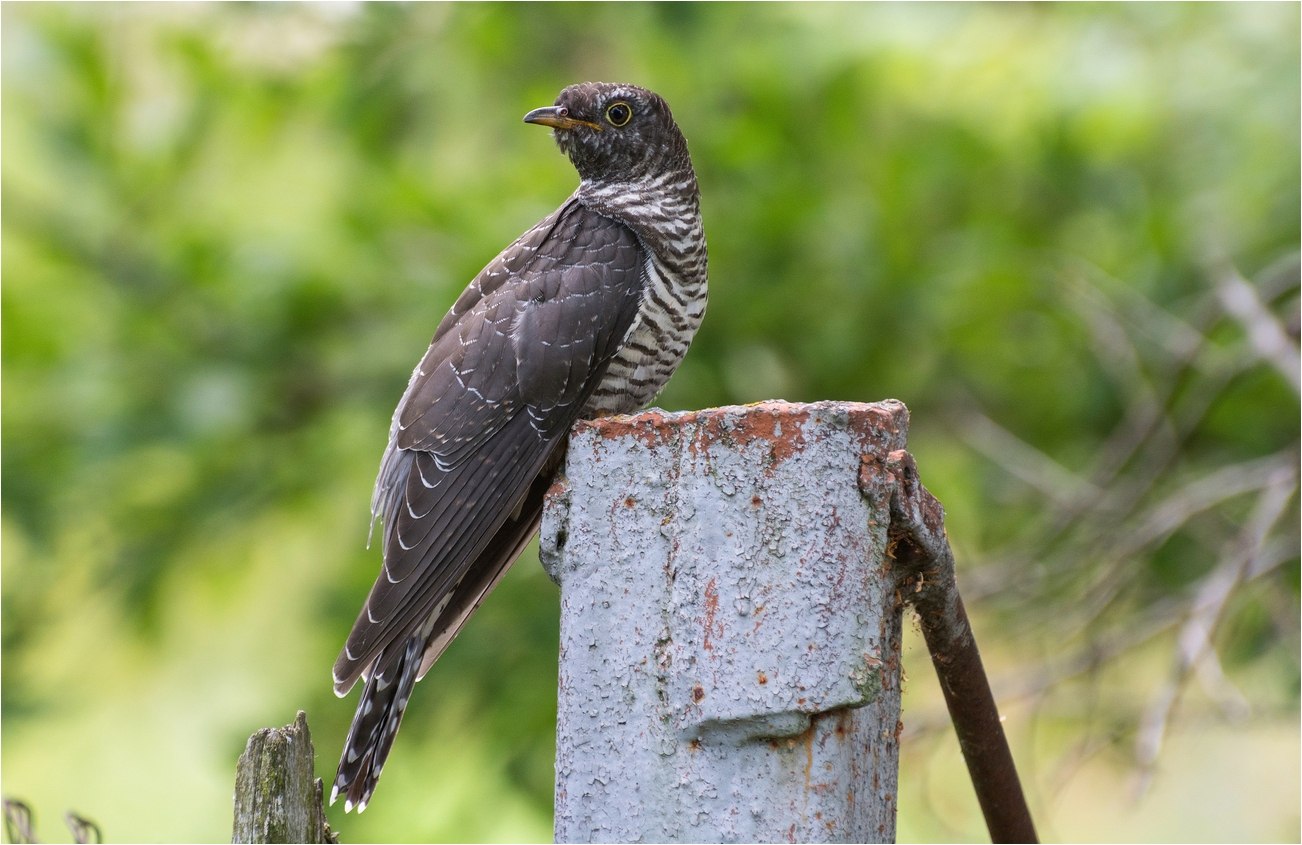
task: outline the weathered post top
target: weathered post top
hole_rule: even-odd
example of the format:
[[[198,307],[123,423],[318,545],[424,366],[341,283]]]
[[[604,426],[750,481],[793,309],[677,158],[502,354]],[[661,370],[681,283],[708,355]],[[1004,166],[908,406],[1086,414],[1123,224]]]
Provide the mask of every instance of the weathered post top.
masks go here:
[[[779,402],[671,414],[655,411],[580,424],[571,437],[563,481],[553,487],[543,518],[541,549],[544,565],[561,587],[562,612],[555,830],[557,841],[891,841],[894,836],[899,700],[899,618],[886,548],[891,481],[882,469],[890,452],[905,448],[909,413],[902,403],[827,403],[801,405]]]
[[[262,729],[251,735],[238,762],[234,800],[233,843],[263,843],[278,842],[333,843],[338,841],[326,820],[322,802],[322,784],[314,775],[314,751],[305,713],[299,710],[293,723],[277,729]]]

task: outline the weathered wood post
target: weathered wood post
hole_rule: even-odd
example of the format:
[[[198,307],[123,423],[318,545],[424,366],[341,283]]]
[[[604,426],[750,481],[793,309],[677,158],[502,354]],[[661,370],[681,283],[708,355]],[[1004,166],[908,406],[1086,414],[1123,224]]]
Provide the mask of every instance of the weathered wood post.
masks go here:
[[[563,482],[553,488],[544,514],[541,545],[544,565],[560,586],[562,606],[555,829],[556,841],[893,841],[898,758],[900,612],[886,547],[891,486],[883,467],[890,452],[905,448],[908,415],[901,402],[872,404],[825,402],[802,406],[779,402],[674,414],[654,412],[581,424],[571,437]]]
[[[314,751],[305,713],[299,710],[294,722],[281,728],[260,730],[251,735],[238,762],[234,800],[233,843],[274,843],[279,842],[332,843],[337,841],[326,820],[322,800],[322,783],[314,774]]]

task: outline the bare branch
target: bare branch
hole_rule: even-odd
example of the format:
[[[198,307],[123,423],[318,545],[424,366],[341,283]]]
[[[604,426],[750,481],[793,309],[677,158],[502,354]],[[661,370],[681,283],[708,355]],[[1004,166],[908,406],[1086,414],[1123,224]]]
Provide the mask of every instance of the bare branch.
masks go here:
[[[102,833],[98,825],[93,821],[83,817],[72,811],[67,811],[64,816],[64,820],[72,834],[74,842],[83,845],[90,843],[97,845],[103,841]]]
[[[974,411],[964,416],[964,426],[959,428],[959,435],[967,444],[1046,496],[1064,503],[1070,499],[1099,497],[1102,491],[1092,483],[1069,470],[1043,452],[1019,438],[981,412]]]
[[[1112,553],[1126,558],[1166,539],[1188,520],[1229,499],[1264,488],[1273,489],[1285,475],[1292,478],[1297,454],[1291,449],[1256,460],[1224,466],[1184,484],[1181,488],[1145,513],[1143,521]]]
[[[6,833],[10,842],[15,843],[34,843],[38,841],[35,836],[33,815],[29,806],[25,803],[16,799],[4,798],[3,803]]]
[[[1138,767],[1137,793],[1147,790],[1169,724],[1189,675],[1213,648],[1213,640],[1229,600],[1251,571],[1253,562],[1259,557],[1267,538],[1297,490],[1297,481],[1292,467],[1278,469],[1262,494],[1251,517],[1217,568],[1204,578],[1191,604],[1187,618],[1179,633],[1175,667],[1171,676],[1145,713],[1136,742],[1136,759]]]
[[[1018,672],[1013,677],[1001,679],[997,685],[1004,693],[1005,700],[1016,701],[1037,698],[1058,685],[1084,674],[1146,644],[1180,624],[1188,615],[1189,601],[1173,597],[1149,607],[1137,620],[1128,621],[1124,630],[1114,635],[1096,638],[1077,651],[1053,663]],[[1297,549],[1295,545],[1280,543],[1268,543],[1254,560],[1245,575],[1245,582],[1256,580],[1296,557]],[[916,717],[910,724],[915,727],[924,723]]]
[[[1216,288],[1217,296],[1228,314],[1236,320],[1246,333],[1251,346],[1260,358],[1268,363],[1282,375],[1296,393],[1302,393],[1302,358],[1297,345],[1289,336],[1282,325],[1260,300],[1255,287],[1230,266],[1220,274]]]

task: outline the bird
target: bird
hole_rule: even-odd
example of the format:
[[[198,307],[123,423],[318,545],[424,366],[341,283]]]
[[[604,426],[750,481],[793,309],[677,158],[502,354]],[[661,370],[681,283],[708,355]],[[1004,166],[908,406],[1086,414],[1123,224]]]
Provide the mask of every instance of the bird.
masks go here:
[[[682,361],[706,310],[708,265],[699,189],[688,146],[664,99],[646,88],[624,83],[585,82],[565,87],[552,105],[528,111],[523,122],[551,128],[554,140],[579,174],[579,187],[553,212],[516,239],[482,269],[444,316],[395,410],[371,501],[371,526],[381,523],[383,565],[333,668],[334,693],[343,698],[360,679],[364,685],[332,785],[331,805],[343,794],[346,812],[367,808],[413,690],[528,544],[539,526],[545,494],[562,465],[567,434],[578,420],[638,411],[655,398]]]

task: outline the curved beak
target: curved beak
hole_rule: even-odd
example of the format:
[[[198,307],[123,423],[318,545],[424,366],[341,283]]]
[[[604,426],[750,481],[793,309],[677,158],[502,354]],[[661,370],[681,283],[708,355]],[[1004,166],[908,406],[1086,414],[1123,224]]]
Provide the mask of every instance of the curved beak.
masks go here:
[[[560,106],[549,106],[532,110],[523,117],[524,122],[534,124],[547,126],[557,129],[569,130],[578,126],[583,126],[598,131],[602,131],[602,127],[596,123],[569,117],[567,108]]]

